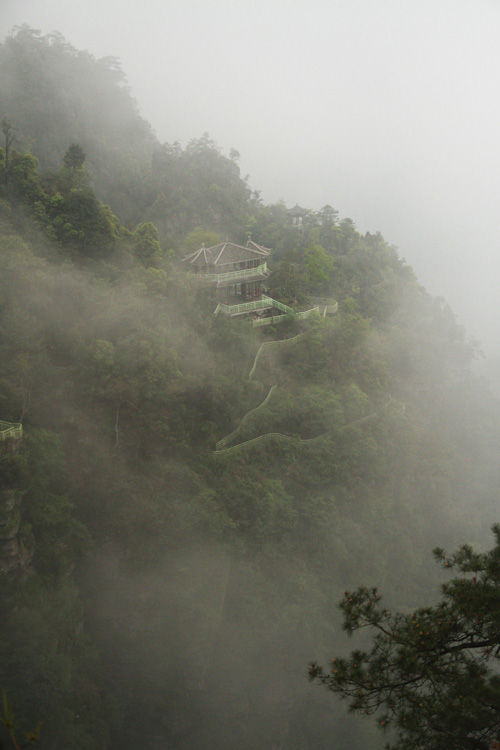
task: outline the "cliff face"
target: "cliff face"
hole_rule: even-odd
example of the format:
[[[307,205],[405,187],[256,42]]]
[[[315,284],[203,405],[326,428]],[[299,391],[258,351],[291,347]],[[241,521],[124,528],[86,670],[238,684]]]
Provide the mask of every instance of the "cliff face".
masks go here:
[[[20,444],[21,440],[6,440],[0,442],[0,459],[2,467],[2,486],[0,490],[0,574],[26,569],[29,564],[32,555],[23,544],[19,532],[22,519],[22,505],[23,493],[16,487],[15,474],[13,466]]]
[[[21,566],[21,547],[19,543],[18,534],[19,528],[21,521],[21,503],[22,499],[19,493],[15,490],[0,490],[0,572],[5,573],[12,572]]]

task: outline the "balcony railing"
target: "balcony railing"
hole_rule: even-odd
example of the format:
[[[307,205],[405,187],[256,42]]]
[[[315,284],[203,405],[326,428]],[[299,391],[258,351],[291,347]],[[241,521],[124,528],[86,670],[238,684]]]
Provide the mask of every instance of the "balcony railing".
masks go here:
[[[270,325],[275,325],[283,322],[289,317],[286,315],[275,315],[277,316],[269,317],[259,318],[252,320],[252,326],[257,327],[265,326]]]
[[[222,303],[218,304],[214,314],[221,312],[226,315],[232,316],[256,310],[263,310],[272,307],[272,300],[264,295],[262,295],[262,299],[252,301],[235,305],[229,305]]]
[[[212,283],[214,281],[217,285],[222,282],[232,281],[232,282],[237,283],[241,280],[247,280],[253,277],[267,277],[268,273],[266,261],[257,267],[233,271],[219,274],[215,273],[203,274],[205,275],[199,274],[199,278],[204,281]]]
[[[314,307],[307,310],[301,312],[297,312],[295,317],[298,319],[304,319],[309,317],[312,315],[319,315],[319,311],[318,307]]]
[[[335,314],[338,310],[338,303],[335,299],[331,298],[324,298],[316,297],[311,299],[312,304],[320,308],[320,313],[324,318],[326,315]]]
[[[289,318],[289,314],[283,314],[281,315],[275,315],[271,317],[259,318],[253,320],[251,324],[255,327],[278,324],[283,322]],[[294,319],[305,319],[314,314],[319,316],[319,309],[316,307],[307,310],[295,313],[294,314]]]
[[[267,302],[269,307],[273,307],[282,311],[287,314],[295,314],[295,311],[290,307],[278,301],[266,296],[267,295],[262,295],[263,300]]]
[[[328,314],[333,314],[337,312],[338,304],[335,300],[316,300],[317,304],[313,307],[303,311],[297,311],[286,305],[263,294],[261,299],[235,305],[228,305],[220,302],[215,309],[214,314],[222,313],[229,316],[233,316],[248,313],[254,311],[274,309],[280,310],[283,314],[261,318],[257,318],[252,321],[253,326],[259,327],[284,322],[290,315],[299,320],[307,318],[312,315],[321,315],[324,317]]]
[[[23,430],[22,429],[22,424],[18,423],[11,423],[0,420],[0,441],[3,441],[11,439],[21,439]]]

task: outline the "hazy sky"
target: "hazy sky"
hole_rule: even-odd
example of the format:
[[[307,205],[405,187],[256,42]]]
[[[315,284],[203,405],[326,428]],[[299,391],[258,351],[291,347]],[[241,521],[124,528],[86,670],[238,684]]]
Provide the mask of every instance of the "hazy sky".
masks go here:
[[[500,1],[490,0],[166,0],[1,0],[2,37],[17,24],[26,23],[47,33],[58,29],[71,44],[99,56],[119,57],[143,116],[150,121],[161,141],[185,143],[207,131],[226,154],[234,147],[241,153],[240,164],[253,189],[260,189],[265,202],[283,201],[317,209],[328,203],[353,220],[361,231],[380,231],[413,267],[430,293],[445,296],[469,332],[485,341],[489,351],[500,350],[500,333],[497,328],[500,269]]]

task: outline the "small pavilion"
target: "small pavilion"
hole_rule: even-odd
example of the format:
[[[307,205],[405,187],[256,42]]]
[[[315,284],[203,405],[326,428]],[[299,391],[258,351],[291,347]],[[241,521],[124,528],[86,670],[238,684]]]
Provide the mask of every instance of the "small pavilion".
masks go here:
[[[303,227],[303,223],[304,219],[310,212],[310,210],[303,208],[297,204],[292,208],[287,210],[287,215],[292,225],[297,229],[301,230]]]
[[[203,244],[201,248],[182,259],[187,268],[202,285],[214,289],[217,303],[214,313],[234,317],[252,317],[252,326],[264,326],[283,322],[293,316],[298,320],[307,318],[311,315],[324,315],[336,312],[337,306],[336,302],[330,301],[326,304],[317,304],[306,310],[298,311],[268,296],[263,292],[262,285],[269,275],[267,261],[271,250],[249,240],[245,247],[228,241],[208,248]]]

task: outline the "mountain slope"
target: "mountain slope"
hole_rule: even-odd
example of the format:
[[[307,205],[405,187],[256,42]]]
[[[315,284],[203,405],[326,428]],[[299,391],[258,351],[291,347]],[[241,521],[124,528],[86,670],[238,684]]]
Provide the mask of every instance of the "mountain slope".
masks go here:
[[[17,152],[0,161],[0,420],[23,423],[23,440],[15,453],[1,452],[2,488],[17,504],[0,508],[19,555],[1,575],[0,673],[21,721],[28,729],[44,718],[41,748],[234,748],[329,748],[377,747],[370,729],[350,724],[340,709],[312,689],[305,680],[307,661],[342,648],[335,603],[341,591],[360,582],[381,584],[400,608],[427,601],[435,583],[429,548],[485,540],[496,513],[500,421],[498,403],[470,370],[474,350],[446,304],[427,295],[411,270],[379,234],[360,236],[353,222],[325,209],[311,213],[301,233],[289,226],[283,206],[264,206],[250,193],[237,168],[206,136],[184,149],[157,145],[109,67],[71,49],[58,37],[42,39],[26,28],[2,45],[1,111],[19,123]],[[270,288],[296,310],[322,295],[339,301],[337,315],[257,329],[247,321],[213,316],[214,298],[193,285],[173,252],[229,231],[241,242],[249,228],[255,241],[272,245]],[[60,164],[69,147],[64,131],[87,152],[89,171],[120,163],[127,174],[128,230],[98,199],[115,206],[122,189],[119,169],[95,174],[96,194],[81,165],[72,172]],[[94,103],[79,122],[74,99],[62,96],[77,70],[89,74],[83,102],[116,102],[127,123],[102,111],[90,138]],[[163,254],[141,255],[137,246],[151,220],[158,224]],[[136,184],[128,174],[128,158],[137,158],[141,173]],[[43,99],[26,95],[44,83],[54,94]],[[40,106],[55,129],[47,134],[38,115]],[[230,434],[236,436],[218,453],[215,445]]]

